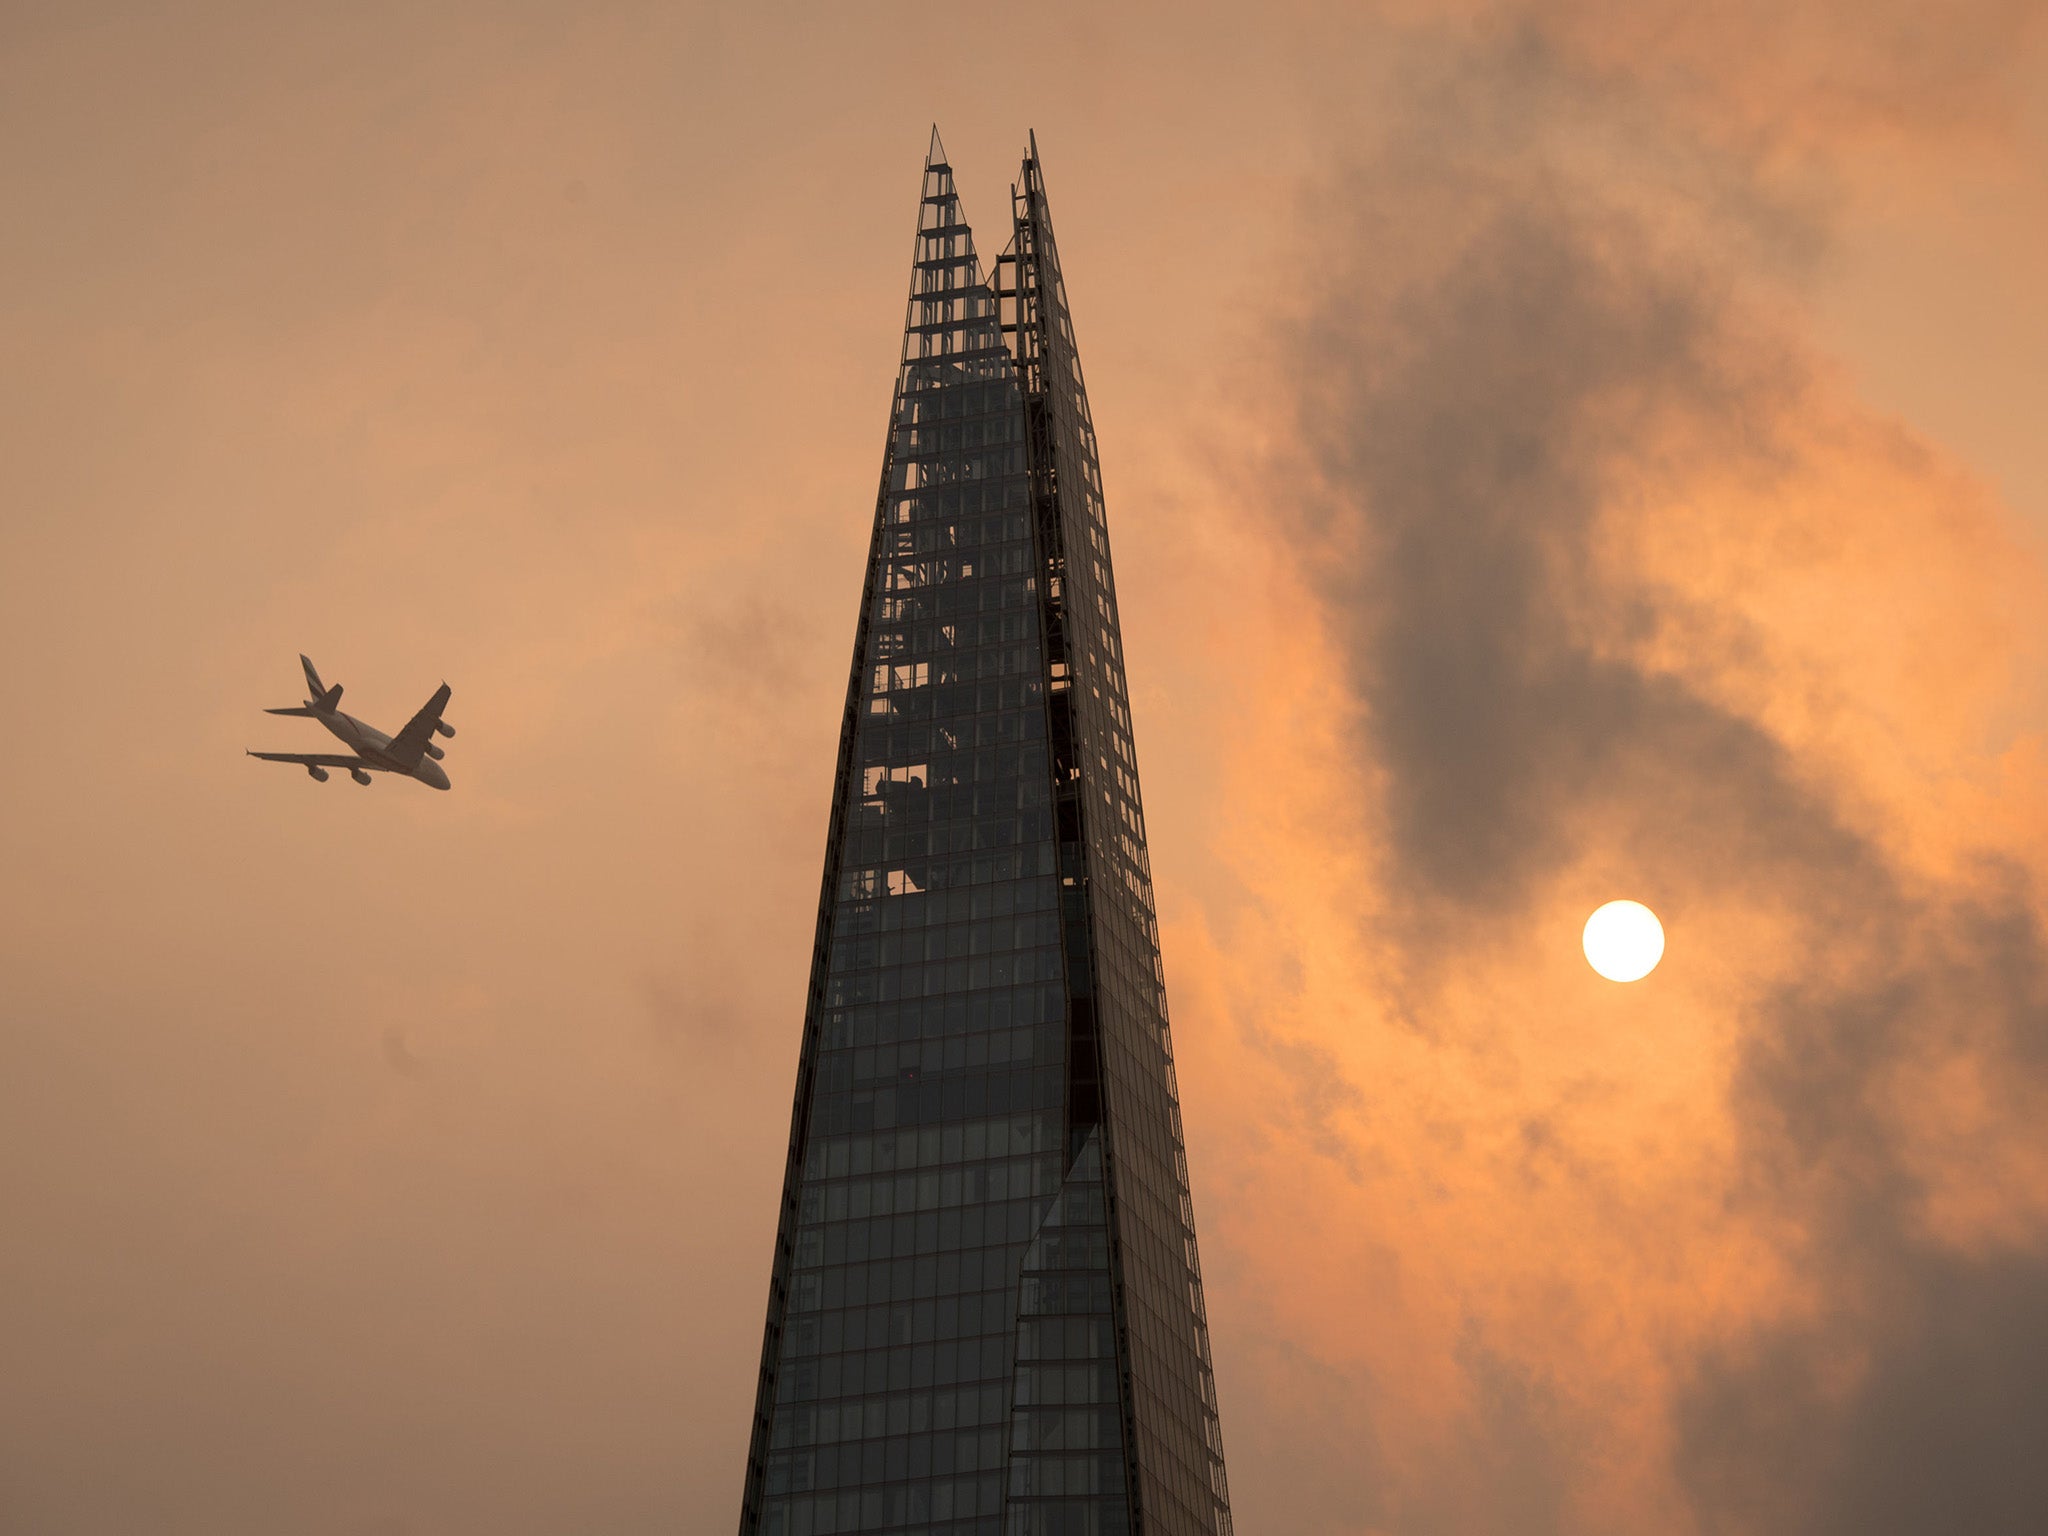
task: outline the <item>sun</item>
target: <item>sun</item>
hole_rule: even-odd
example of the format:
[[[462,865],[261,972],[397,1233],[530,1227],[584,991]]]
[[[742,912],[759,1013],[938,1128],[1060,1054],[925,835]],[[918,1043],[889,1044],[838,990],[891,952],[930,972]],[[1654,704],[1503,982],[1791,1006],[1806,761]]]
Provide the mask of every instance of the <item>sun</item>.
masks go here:
[[[1588,918],[1583,931],[1583,949],[1589,964],[1603,977],[1618,982],[1633,982],[1646,976],[1659,964],[1665,949],[1665,935],[1660,921],[1648,907],[1631,900],[1615,900],[1602,905]]]

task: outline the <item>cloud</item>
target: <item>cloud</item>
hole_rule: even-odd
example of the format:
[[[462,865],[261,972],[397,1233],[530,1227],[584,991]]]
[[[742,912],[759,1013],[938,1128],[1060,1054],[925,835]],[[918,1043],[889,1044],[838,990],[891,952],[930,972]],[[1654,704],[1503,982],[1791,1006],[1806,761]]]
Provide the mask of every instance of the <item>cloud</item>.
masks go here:
[[[1710,1530],[1901,1533],[1946,1528],[1991,1532],[2035,1530],[2048,1508],[2048,1481],[2031,1449],[2048,1423],[2048,1254],[2035,1197],[1988,1230],[1943,1223],[1937,1205],[1956,1184],[1998,1184],[2007,1142],[2028,1139],[2048,1089],[2048,950],[2027,891],[2014,888],[1944,910],[1876,897],[1854,977],[1822,987],[1792,980],[1757,1014],[1734,1090],[1752,1137],[1747,1197],[1800,1215],[1806,1266],[1825,1305],[1702,1354],[1678,1399],[1679,1469]],[[1973,1128],[1992,1143],[1951,1167],[1926,1144],[1943,1132],[1941,1108],[1915,1103],[1945,1068],[1959,1063],[1996,1083]]]
[[[1641,31],[1609,7],[1576,7],[1550,21],[1520,9],[1423,51],[1381,145],[1332,178],[1303,222],[1306,287],[1271,368],[1290,413],[1260,482],[1320,676],[1245,663],[1258,776],[1292,749],[1303,771],[1227,833],[1268,920],[1239,925],[1215,960],[1246,1025],[1233,1068],[1271,1144],[1325,1165],[1288,1204],[1396,1255],[1383,1309],[1344,1310],[1341,1271],[1258,1276],[1270,1327],[1318,1330],[1312,1353],[1348,1367],[1381,1480],[1333,1530],[2021,1531],[2048,1521],[2048,1486],[2024,1449],[2048,1430],[2048,1223],[2028,1148],[2048,1096],[2048,957],[2035,870],[2010,808],[1978,818],[2002,757],[2026,748],[2013,703],[2042,640],[2041,570],[1994,503],[1929,446],[1863,408],[1809,341],[1792,299],[1827,231],[1827,196],[1782,178],[1766,137],[1839,168],[1877,123],[1990,123],[2017,12],[1984,6],[1959,23],[1969,42],[1914,60],[1899,16],[1834,60],[1809,47],[1821,12],[1705,33],[1691,24],[1631,70],[1598,25]],[[1563,952],[1573,921],[1606,895],[1641,895],[1672,919],[1674,959],[1630,1004],[1591,991]],[[1272,1412],[1291,1372],[1273,1363],[1251,1388]],[[1799,77],[1820,94],[1765,110],[1774,87]],[[1690,89],[1660,102],[1654,87],[1683,67]],[[1247,1162],[1271,1170],[1287,1160],[1245,1141]]]

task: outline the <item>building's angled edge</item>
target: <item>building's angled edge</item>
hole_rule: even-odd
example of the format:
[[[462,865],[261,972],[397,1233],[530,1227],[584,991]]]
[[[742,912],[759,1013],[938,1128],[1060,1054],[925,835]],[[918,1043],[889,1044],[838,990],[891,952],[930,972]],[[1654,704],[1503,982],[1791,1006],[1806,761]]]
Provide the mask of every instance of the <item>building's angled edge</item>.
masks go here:
[[[1088,977],[1069,936],[1071,1106],[1085,1108],[1091,1098],[1090,1067],[1100,1073],[1120,1362],[1126,1374],[1126,1444],[1141,1532],[1229,1534],[1231,1520],[1113,575],[1096,443],[1034,135],[1013,191],[1014,239],[997,272],[1026,394],[1027,444],[1045,573],[1040,592],[1049,668],[1049,730],[1066,914],[1087,913]]]
[[[831,799],[824,860],[783,1187],[772,1266],[763,1345],[745,1475],[740,1529],[744,1536],[759,1531],[782,1339],[787,1316],[805,1149],[808,1141],[837,885],[852,794],[858,714],[866,693],[864,685],[872,607],[894,458],[896,404],[893,400],[853,651]],[[935,125],[929,162],[942,157]]]

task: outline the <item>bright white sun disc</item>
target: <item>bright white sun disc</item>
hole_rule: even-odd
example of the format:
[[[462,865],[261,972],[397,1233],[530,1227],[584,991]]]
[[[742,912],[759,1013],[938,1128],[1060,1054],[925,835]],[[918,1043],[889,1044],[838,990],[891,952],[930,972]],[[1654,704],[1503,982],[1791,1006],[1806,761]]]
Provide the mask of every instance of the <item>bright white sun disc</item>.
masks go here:
[[[1583,933],[1583,950],[1592,968],[1603,977],[1618,982],[1632,982],[1647,976],[1658,964],[1665,949],[1665,937],[1661,923],[1649,908],[1632,900],[1616,900],[1600,906],[1587,920]]]

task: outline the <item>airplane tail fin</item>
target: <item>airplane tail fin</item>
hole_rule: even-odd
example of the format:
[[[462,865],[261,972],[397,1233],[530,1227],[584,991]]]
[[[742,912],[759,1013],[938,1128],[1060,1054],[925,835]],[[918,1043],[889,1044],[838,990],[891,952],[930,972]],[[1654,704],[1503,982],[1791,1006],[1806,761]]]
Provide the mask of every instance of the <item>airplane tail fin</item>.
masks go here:
[[[300,658],[310,693],[308,708],[289,712],[302,714],[315,713],[331,713],[336,709],[342,694],[342,686],[338,684],[330,688],[323,685],[316,668],[307,656],[302,653]],[[283,714],[288,711],[270,711]]]

